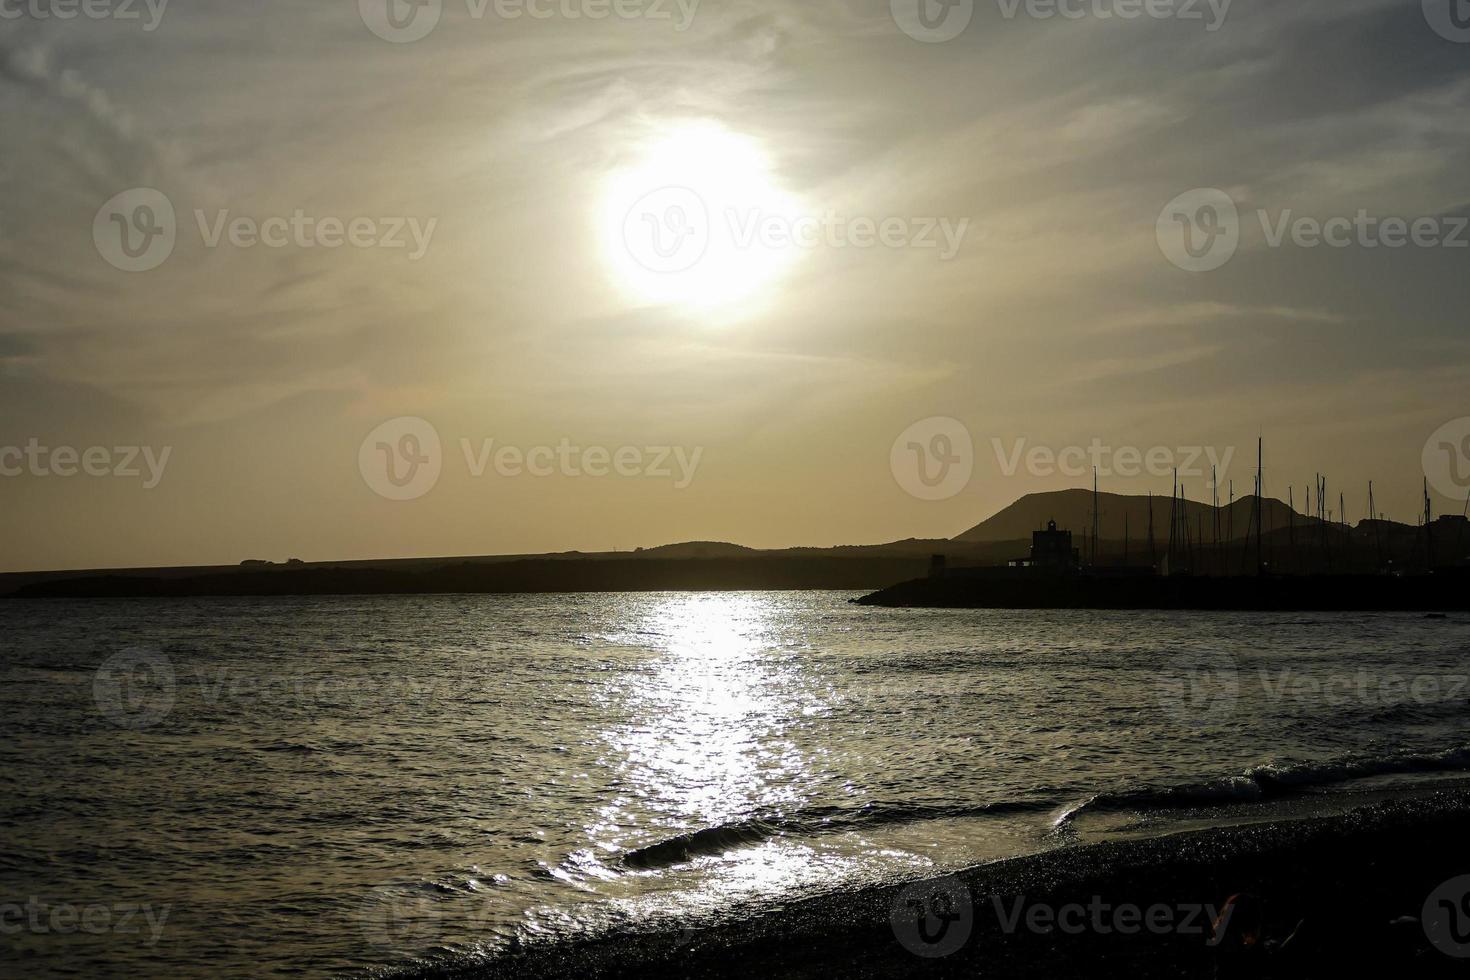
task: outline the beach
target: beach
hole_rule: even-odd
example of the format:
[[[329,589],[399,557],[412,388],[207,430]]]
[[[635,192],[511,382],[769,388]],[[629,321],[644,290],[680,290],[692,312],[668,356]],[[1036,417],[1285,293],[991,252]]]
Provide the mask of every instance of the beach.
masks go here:
[[[507,954],[476,968],[415,974],[481,980],[516,977],[1017,977],[1332,977],[1354,975],[1463,976],[1470,950],[1470,918],[1462,907],[1456,923],[1430,917],[1446,926],[1431,935],[1419,917],[1432,892],[1470,869],[1463,831],[1470,816],[1470,791],[1458,790],[1413,800],[1374,804],[1334,817],[1233,827],[1068,848],[992,863],[917,884],[880,887],[800,902],[744,921],[699,932],[623,936]],[[1235,932],[1216,945],[1208,916],[1238,892],[1261,898],[1261,941],[1253,950],[1234,940],[1244,933],[1249,907],[1236,905]],[[908,926],[912,900],[932,906],[934,895],[951,899],[951,934],[927,950]],[[964,932],[967,937],[948,955],[931,955]]]

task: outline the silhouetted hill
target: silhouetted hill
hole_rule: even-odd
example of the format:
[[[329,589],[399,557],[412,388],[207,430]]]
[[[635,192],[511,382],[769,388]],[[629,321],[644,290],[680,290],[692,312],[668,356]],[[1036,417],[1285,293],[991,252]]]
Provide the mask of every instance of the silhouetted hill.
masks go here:
[[[1045,527],[1048,520],[1055,520],[1059,527],[1074,531],[1078,538],[1092,527],[1093,493],[1086,488],[1029,494],[952,539],[957,542],[975,542],[1029,540],[1032,532]],[[1102,541],[1122,541],[1126,533],[1133,542],[1147,540],[1151,505],[1155,538],[1166,542],[1169,533],[1171,500],[1166,496],[1126,495],[1101,492],[1098,496],[1099,522]],[[1251,533],[1253,495],[1219,507],[1219,541],[1231,541]],[[1202,527],[1205,540],[1214,540],[1215,508],[1204,502],[1185,500],[1182,505],[1192,533]],[[1266,533],[1289,526],[1293,521],[1291,508],[1282,501],[1266,497],[1263,506],[1263,528]],[[1318,520],[1296,513],[1294,523],[1299,527],[1318,524]]]
[[[745,557],[758,554],[757,550],[748,547],[724,542],[708,542],[700,541],[677,543],[655,547],[638,549],[634,554],[639,557],[658,558],[696,558]]]

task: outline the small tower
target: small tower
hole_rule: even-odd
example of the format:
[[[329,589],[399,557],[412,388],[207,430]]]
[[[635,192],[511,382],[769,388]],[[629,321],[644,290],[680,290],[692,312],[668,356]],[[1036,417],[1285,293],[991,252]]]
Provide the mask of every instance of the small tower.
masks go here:
[[[1076,569],[1080,563],[1080,557],[1073,545],[1073,533],[1069,530],[1059,530],[1054,519],[1047,523],[1046,529],[1033,532],[1033,540],[1031,550],[1031,566],[1053,569]]]

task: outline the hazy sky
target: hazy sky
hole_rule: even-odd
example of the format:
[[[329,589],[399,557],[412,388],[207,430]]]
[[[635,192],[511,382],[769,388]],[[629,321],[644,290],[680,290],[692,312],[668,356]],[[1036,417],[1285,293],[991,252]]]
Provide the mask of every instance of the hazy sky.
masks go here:
[[[1360,519],[1370,477],[1389,516],[1413,519],[1430,433],[1466,414],[1470,283],[1470,36],[1415,0],[1193,2],[1154,0],[1150,17],[1140,0],[1062,0],[1062,7],[997,0],[928,8],[925,29],[898,0],[525,0],[435,0],[385,16],[384,0],[92,2],[94,15],[60,20],[66,0],[0,0],[0,475],[0,569],[609,549],[701,538],[775,547],[954,535],[1028,491],[1090,484],[1090,477],[997,458],[1038,447],[1209,447],[1247,493],[1258,432],[1267,436],[1267,492],[1283,497],[1322,471]],[[938,417],[959,420],[972,438],[971,478],[934,490],[895,470],[915,423],[920,446],[963,453]],[[1192,272],[1168,258],[1175,212],[1198,221],[1194,262],[1219,268]],[[1169,492],[1169,477],[1109,473],[1105,490]],[[1238,246],[1227,214],[1202,211],[1197,188],[1218,189],[1238,210]],[[1419,220],[1420,240],[1390,247],[1383,219]],[[1341,247],[1317,243],[1298,219],[1335,219]],[[392,460],[404,486],[380,479]]]

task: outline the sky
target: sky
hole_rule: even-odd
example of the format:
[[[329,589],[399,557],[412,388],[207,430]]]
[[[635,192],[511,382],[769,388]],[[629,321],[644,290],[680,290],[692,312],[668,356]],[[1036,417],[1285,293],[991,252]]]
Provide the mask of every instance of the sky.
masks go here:
[[[0,570],[631,549],[690,539],[779,547],[954,536],[1028,492],[1100,484],[1105,491],[1169,493],[1176,466],[1191,499],[1209,499],[1212,461],[1224,496],[1251,492],[1258,435],[1265,438],[1267,494],[1297,501],[1320,472],[1357,521],[1373,479],[1379,512],[1412,522],[1428,475],[1436,512],[1460,512],[1470,491],[1467,302],[1470,297],[1470,35],[1443,0],[1350,0],[1313,4],[1242,0],[497,0],[152,1],[0,0]]]

